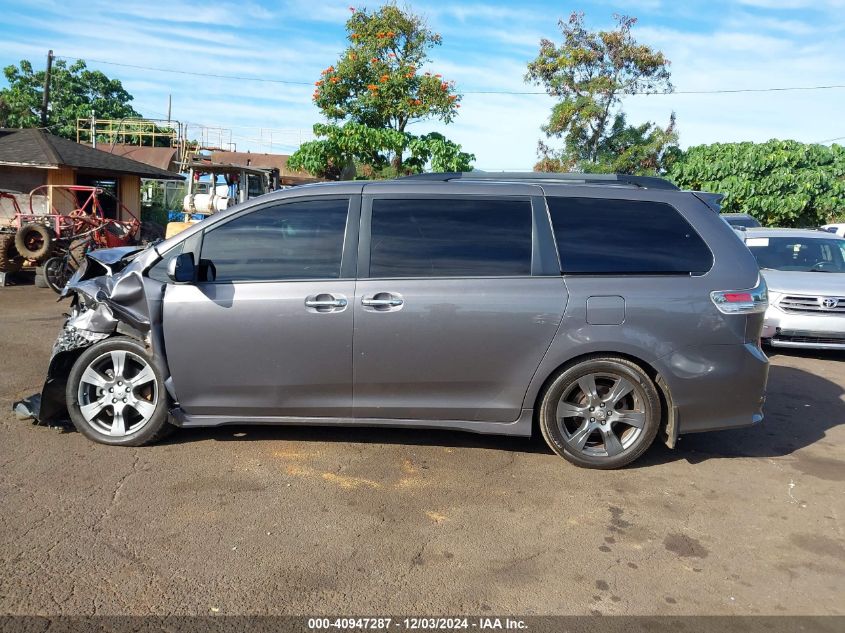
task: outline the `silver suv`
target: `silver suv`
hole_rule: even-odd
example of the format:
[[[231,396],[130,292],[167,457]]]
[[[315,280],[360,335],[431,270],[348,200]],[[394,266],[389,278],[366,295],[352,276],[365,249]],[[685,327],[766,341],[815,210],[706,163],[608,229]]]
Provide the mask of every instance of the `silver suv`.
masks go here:
[[[680,434],[750,425],[761,420],[768,363],[758,344],[768,297],[753,255],[705,200],[655,177],[471,173],[426,175],[385,182],[349,182],[303,186],[270,194],[220,213],[147,250],[117,249],[92,253],[65,290],[74,296],[71,314],[56,344],[39,406],[29,413],[44,422],[68,414],[79,432],[105,444],[138,446],[155,440],[173,428],[243,423],[350,426],[381,426],[449,429],[520,437],[540,432],[552,450],[580,467],[618,468],[641,456],[658,436],[672,447]]]
[[[762,337],[763,342],[775,347],[845,350],[845,251],[845,240],[826,231],[799,229],[766,229],[748,229],[744,234],[745,242],[755,257],[770,290],[770,306],[765,315]]]

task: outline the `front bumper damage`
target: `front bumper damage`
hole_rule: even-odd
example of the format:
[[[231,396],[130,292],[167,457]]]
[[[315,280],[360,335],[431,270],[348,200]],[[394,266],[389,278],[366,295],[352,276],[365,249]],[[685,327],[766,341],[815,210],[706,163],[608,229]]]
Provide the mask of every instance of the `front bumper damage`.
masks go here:
[[[37,424],[54,425],[67,419],[65,391],[67,377],[71,367],[83,350],[98,342],[116,334],[131,336],[149,345],[150,317],[141,268],[131,266],[135,255],[144,249],[135,246],[95,251],[86,255],[86,259],[68,283],[60,298],[72,297],[71,310],[54,344],[45,382],[40,392],[13,404],[13,411],[19,419],[31,419]]]

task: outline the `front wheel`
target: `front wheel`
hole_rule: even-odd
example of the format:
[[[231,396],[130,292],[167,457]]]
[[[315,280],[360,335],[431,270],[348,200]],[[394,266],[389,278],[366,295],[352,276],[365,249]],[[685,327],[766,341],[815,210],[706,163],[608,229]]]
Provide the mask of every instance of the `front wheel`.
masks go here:
[[[653,381],[639,366],[625,359],[613,357],[593,357],[561,371],[546,389],[541,400],[539,422],[544,439],[553,451],[578,466],[599,469],[612,469],[627,465],[642,455],[654,441],[660,425],[661,413],[660,399]]]
[[[132,338],[115,337],[96,344],[85,350],[76,361],[69,375],[66,390],[67,404],[71,419],[77,430],[93,441],[111,445],[138,446],[154,442],[174,428],[167,421],[167,397],[162,376],[145,348]]]

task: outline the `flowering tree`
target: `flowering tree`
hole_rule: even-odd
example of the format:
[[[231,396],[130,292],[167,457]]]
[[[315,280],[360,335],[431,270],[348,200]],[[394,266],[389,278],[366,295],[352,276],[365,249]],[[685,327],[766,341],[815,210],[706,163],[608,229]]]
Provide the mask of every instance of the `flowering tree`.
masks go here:
[[[288,166],[295,170],[304,170],[316,176],[331,179],[350,179],[356,176],[356,164],[364,165],[364,176],[371,177],[388,166],[388,156],[408,154],[403,163],[404,173],[419,173],[430,163],[433,171],[470,171],[474,155],[462,151],[461,146],[450,141],[438,132],[417,136],[387,128],[374,128],[351,121],[341,126],[330,124],[316,124],[313,131],[320,139],[304,143],[289,159]]]
[[[441,36],[428,29],[422,18],[391,3],[372,11],[350,7],[351,15],[346,23],[348,46],[336,63],[323,70],[320,80],[315,81],[314,102],[329,120],[338,124],[349,122],[375,130],[391,130],[404,135],[409,123],[429,119],[436,119],[449,124],[460,109],[461,95],[456,92],[454,82],[444,80],[440,74],[419,71],[428,60],[428,49],[441,43]],[[411,139],[401,143],[389,143],[393,166],[398,174],[416,166],[404,166],[404,155]],[[373,138],[358,127],[347,129],[362,139]]]

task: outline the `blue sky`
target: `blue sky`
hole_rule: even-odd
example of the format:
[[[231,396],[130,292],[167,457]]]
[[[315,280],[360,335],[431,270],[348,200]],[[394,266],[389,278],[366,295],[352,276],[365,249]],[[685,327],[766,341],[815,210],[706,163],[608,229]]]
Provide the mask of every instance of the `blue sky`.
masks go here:
[[[134,107],[148,117],[164,117],[169,93],[173,95],[173,118],[192,124],[223,127],[225,131],[211,132],[209,140],[231,140],[239,150],[292,152],[320,118],[310,96],[321,69],[334,62],[346,45],[344,25],[351,1],[292,0],[217,2],[202,0],[60,0],[0,1],[0,66],[28,59],[42,67],[49,48],[57,55],[174,70],[304,82],[308,85],[268,83],[191,76],[88,62],[121,81],[135,97]],[[557,20],[576,8],[585,12],[589,26],[611,27],[613,13],[624,12],[638,17],[637,38],[664,51],[672,63],[672,79],[678,91],[845,84],[845,0],[596,0],[576,2],[446,2],[423,0],[400,3],[425,16],[430,26],[443,35],[443,45],[433,50],[430,69],[456,81],[460,90],[531,90],[523,81],[526,62],[536,55],[540,37],[558,38]],[[683,147],[710,142],[791,138],[812,143],[845,136],[845,89],[718,95],[629,96],[624,103],[630,122],[656,121],[665,124],[674,110]],[[485,169],[529,169],[535,160],[541,124],[546,120],[553,101],[544,95],[467,95],[457,120],[447,127],[429,121],[415,125],[415,133],[439,130],[477,155],[476,166]],[[373,9],[380,3],[351,3]]]

